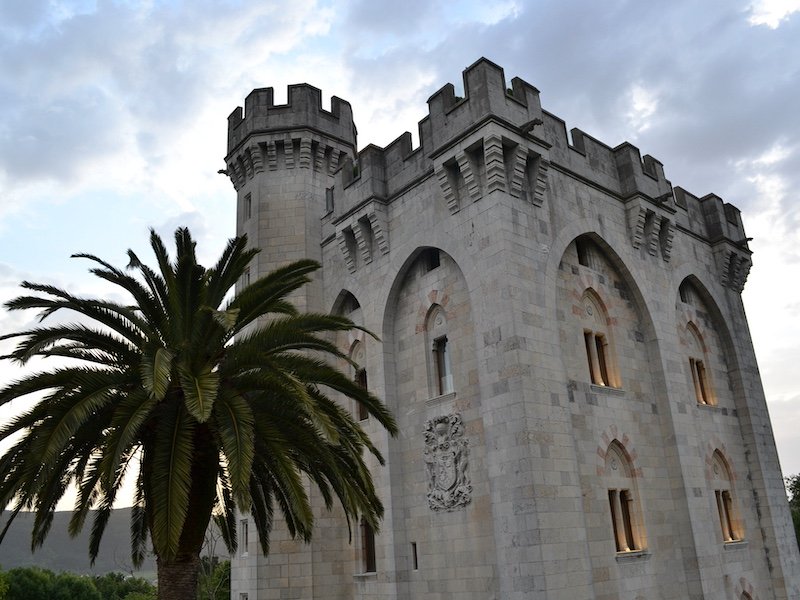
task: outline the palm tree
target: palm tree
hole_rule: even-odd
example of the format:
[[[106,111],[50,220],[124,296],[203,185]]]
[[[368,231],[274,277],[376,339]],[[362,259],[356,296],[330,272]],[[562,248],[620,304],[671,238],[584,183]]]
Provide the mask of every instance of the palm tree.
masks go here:
[[[57,322],[0,337],[17,339],[16,348],[6,357],[24,364],[34,357],[59,358],[62,366],[26,376],[0,390],[0,405],[34,393],[39,402],[0,430],[0,441],[18,434],[13,445],[0,459],[0,508],[12,507],[3,535],[20,510],[35,511],[31,548],[42,546],[52,522],[54,509],[71,483],[79,490],[68,530],[75,536],[93,513],[89,553],[93,561],[122,482],[129,470],[136,480],[136,489],[131,521],[132,561],[140,565],[149,540],[157,557],[159,598],[195,600],[200,549],[213,513],[231,552],[236,552],[236,510],[252,514],[263,551],[267,553],[275,505],[279,508],[291,535],[310,540],[314,516],[303,482],[313,481],[329,509],[337,498],[349,520],[362,517],[375,527],[384,512],[362,454],[365,449],[383,463],[382,456],[350,414],[331,395],[341,394],[361,404],[393,435],[396,431],[395,421],[381,402],[325,359],[347,359],[328,338],[330,333],[355,328],[349,319],[321,314],[300,314],[286,297],[306,283],[318,265],[309,259],[287,265],[254,282],[226,303],[226,297],[256,253],[242,236],[231,240],[216,265],[208,270],[196,262],[195,243],[187,229],[177,229],[174,263],[154,230],[149,237],[159,269],[149,268],[129,249],[129,273],[89,254],[74,255],[94,262],[91,273],[123,289],[131,297],[131,304],[77,297],[51,285],[22,282],[33,293],[7,302],[8,310],[41,309],[40,321],[58,312],[77,320]]]

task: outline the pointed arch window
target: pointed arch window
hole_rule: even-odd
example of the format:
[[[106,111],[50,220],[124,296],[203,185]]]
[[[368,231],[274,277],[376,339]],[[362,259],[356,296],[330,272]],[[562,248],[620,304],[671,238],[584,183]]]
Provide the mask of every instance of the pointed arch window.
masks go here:
[[[608,316],[604,306],[595,292],[589,288],[584,294],[581,302],[582,314],[583,336],[590,380],[592,384],[618,388],[620,383],[616,368],[616,363],[611,342],[611,335]]]
[[[731,474],[728,464],[718,449],[713,454],[711,478],[714,491],[714,499],[723,541],[727,543],[741,541],[743,536],[741,521],[738,517],[738,511],[735,500]]]
[[[696,400],[698,404],[707,405],[715,405],[716,403],[708,372],[706,366],[708,362],[706,358],[707,354],[703,340],[697,327],[694,323],[689,322],[687,326],[689,351],[688,364],[689,369]]]
[[[366,358],[365,345],[361,340],[356,340],[351,347],[350,357],[354,365],[354,380],[359,386],[366,390],[368,389],[368,380],[366,366]],[[362,421],[369,419],[369,413],[367,409],[363,404],[356,402],[356,413],[359,420]]]
[[[430,352],[429,359],[430,385],[432,394],[439,396],[454,393],[454,381],[452,367],[452,348],[448,336],[447,318],[443,307],[439,305],[433,305],[429,311],[426,321],[426,329]]]
[[[633,468],[626,452],[615,439],[610,445],[606,453],[605,464],[605,471],[611,526],[616,550],[618,553],[637,552],[644,550],[646,541]]]

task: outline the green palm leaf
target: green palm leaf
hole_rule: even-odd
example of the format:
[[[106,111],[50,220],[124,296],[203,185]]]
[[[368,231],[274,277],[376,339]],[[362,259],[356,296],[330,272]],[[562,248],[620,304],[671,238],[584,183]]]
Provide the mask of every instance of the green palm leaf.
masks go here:
[[[231,486],[234,495],[239,506],[246,507],[251,504],[249,485],[250,476],[254,457],[254,417],[249,405],[241,396],[235,393],[224,393],[219,397],[217,409],[215,413],[217,429],[221,438],[221,448],[225,458]]]
[[[141,372],[142,383],[146,391],[158,401],[163,400],[166,395],[170,380],[171,371],[174,354],[166,348],[159,346],[153,354],[145,353],[142,359],[140,372]]]
[[[178,372],[186,407],[191,415],[200,423],[206,422],[212,413],[219,386],[219,375],[208,368],[197,374],[192,373],[185,367],[179,364]]]
[[[194,448],[193,435],[195,424],[182,405],[175,405],[159,416],[151,452],[145,449],[145,460],[151,460],[148,485],[151,490],[152,512],[152,534],[154,543],[166,560],[175,557],[178,552],[180,538],[186,517],[191,481],[192,452]]]
[[[3,359],[24,363],[33,359],[68,358],[69,365],[26,375],[0,388],[0,407],[21,398],[34,398],[34,405],[0,427],[0,441],[17,436],[0,459],[0,509],[11,508],[0,541],[20,510],[34,511],[33,548],[41,545],[49,532],[56,506],[71,484],[79,489],[68,531],[78,535],[93,512],[88,552],[94,558],[127,472],[133,471],[136,487],[131,519],[131,558],[139,566],[150,542],[161,564],[198,555],[212,511],[230,551],[236,550],[237,513],[251,513],[262,549],[268,552],[270,531],[280,514],[291,535],[309,540],[315,520],[307,486],[311,480],[328,508],[338,500],[348,522],[360,514],[376,527],[383,510],[363,454],[383,460],[377,448],[336,398],[349,397],[361,404],[393,434],[397,428],[384,404],[325,360],[349,360],[331,340],[331,334],[357,329],[350,320],[329,315],[299,313],[288,297],[306,284],[319,265],[309,260],[297,261],[256,279],[223,306],[258,250],[249,248],[245,236],[230,241],[214,267],[208,270],[197,262],[195,242],[186,228],[175,233],[176,255],[171,258],[158,234],[151,232],[150,242],[157,264],[152,269],[130,250],[126,271],[90,254],[74,255],[91,262],[90,272],[128,296],[127,304],[77,296],[51,285],[23,282],[26,294],[6,303],[7,310],[39,310],[40,326],[0,336],[16,345]],[[49,322],[66,310],[75,322]]]

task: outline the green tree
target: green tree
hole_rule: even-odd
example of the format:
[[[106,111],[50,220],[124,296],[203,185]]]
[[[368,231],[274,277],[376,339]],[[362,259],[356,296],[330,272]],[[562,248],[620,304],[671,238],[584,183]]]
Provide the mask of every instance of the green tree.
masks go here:
[[[231,595],[230,583],[231,565],[229,560],[219,561],[215,555],[212,559],[202,555],[198,587],[198,600],[229,600]]]
[[[55,575],[51,571],[37,567],[18,567],[7,571],[8,588],[7,597],[16,600],[50,600],[54,585]]]
[[[154,586],[152,591],[137,591],[131,592],[125,596],[122,600],[157,600],[157,595]]]
[[[130,298],[126,303],[79,297],[51,285],[23,282],[22,286],[33,293],[7,302],[9,310],[39,309],[41,321],[57,313],[65,318],[0,338],[18,340],[9,358],[24,364],[33,357],[67,359],[67,365],[28,375],[0,390],[0,405],[36,393],[42,399],[0,431],[0,440],[21,434],[0,460],[0,509],[12,505],[10,520],[22,509],[35,511],[32,546],[40,547],[47,535],[56,505],[71,482],[79,487],[69,532],[77,534],[95,507],[88,553],[94,558],[125,473],[137,468],[135,501],[131,516],[132,560],[138,566],[150,540],[157,559],[159,599],[195,600],[202,539],[214,512],[230,552],[236,552],[236,509],[252,514],[261,546],[266,553],[276,504],[292,535],[309,540],[313,524],[312,509],[304,485],[306,475],[319,489],[329,508],[337,499],[348,516],[362,516],[376,528],[383,511],[363,455],[370,452],[382,463],[383,458],[353,417],[331,397],[331,391],[352,398],[393,434],[397,427],[385,406],[325,358],[347,359],[329,339],[331,332],[352,330],[352,321],[331,315],[299,313],[287,298],[306,283],[318,265],[309,259],[287,265],[255,281],[226,303],[226,297],[258,250],[247,249],[246,237],[232,239],[213,269],[197,264],[195,243],[187,229],[177,229],[174,262],[154,230],[150,239],[158,268],[149,268],[130,249],[127,272],[89,254],[75,255],[93,261],[92,273],[116,286]]]
[[[94,584],[92,578],[68,572],[60,572],[54,579],[50,600],[103,600],[100,594]]]
[[[116,572],[112,572],[99,576],[95,576],[94,581],[95,586],[98,590],[103,600],[125,600],[134,594],[140,594],[146,597],[149,595],[156,599],[156,587],[143,578],[126,576],[124,574]]]

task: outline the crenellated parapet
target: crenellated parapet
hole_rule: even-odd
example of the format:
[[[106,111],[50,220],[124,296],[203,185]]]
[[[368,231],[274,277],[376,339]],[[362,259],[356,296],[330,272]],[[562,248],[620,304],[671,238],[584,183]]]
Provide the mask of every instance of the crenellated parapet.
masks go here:
[[[321,102],[321,90],[308,84],[298,84],[288,86],[288,102],[284,105],[275,105],[274,100],[274,91],[272,87],[253,90],[246,98],[244,110],[239,106],[228,116],[228,155],[232,152],[249,137],[258,133],[308,129],[321,135],[338,141],[355,149],[356,145],[356,132],[350,103],[335,96],[331,98],[331,111],[323,110]]]
[[[686,211],[688,217],[687,222],[693,233],[703,236],[712,244],[717,269],[722,285],[740,293],[745,285],[752,264],[748,238],[745,232],[739,209],[732,205],[723,201],[718,195],[710,194],[699,198],[679,187],[674,187],[676,205]]]
[[[548,202],[570,202],[570,198],[550,197],[555,176],[580,180],[622,203],[632,248],[667,263],[671,260],[676,233],[684,229],[708,241],[719,255],[720,275],[726,286],[739,290],[746,280],[750,255],[738,210],[713,195],[697,198],[670,183],[660,161],[627,142],[612,147],[575,128],[568,131],[564,121],[542,109],[538,89],[517,77],[507,85],[503,69],[487,59],[480,59],[463,72],[463,96],[457,96],[455,85],[448,83],[428,98],[428,114],[419,123],[419,147],[412,148],[411,134],[406,132],[385,148],[369,145],[356,155],[356,131],[349,103],[333,96],[330,111],[321,107],[321,90],[306,84],[289,86],[287,104],[275,105],[272,88],[257,89],[229,116],[227,172],[237,190],[257,175],[281,170],[310,169],[333,177],[334,185],[329,191],[330,211],[325,218],[323,237],[335,236],[351,270],[389,251],[386,205],[429,178],[433,195],[453,215],[493,194],[503,193],[536,211]]]
[[[534,124],[542,121],[542,111],[538,89],[517,77],[511,79],[511,88],[507,87],[503,69],[489,60],[482,58],[466,69],[463,74],[464,97],[456,97],[454,85],[449,83],[428,98],[429,114],[419,124],[421,146],[426,147],[426,153],[433,154],[456,138],[490,118],[502,121],[515,128],[521,128],[527,133],[533,129]]]
[[[332,175],[340,166],[346,155],[354,155],[356,147],[356,131],[349,102],[332,96],[330,112],[321,107],[321,90],[306,84],[288,86],[288,104],[275,105],[273,88],[256,89],[246,97],[244,110],[238,106],[228,118],[228,153],[226,157],[227,172],[237,190],[257,174],[285,169],[311,169]]]

